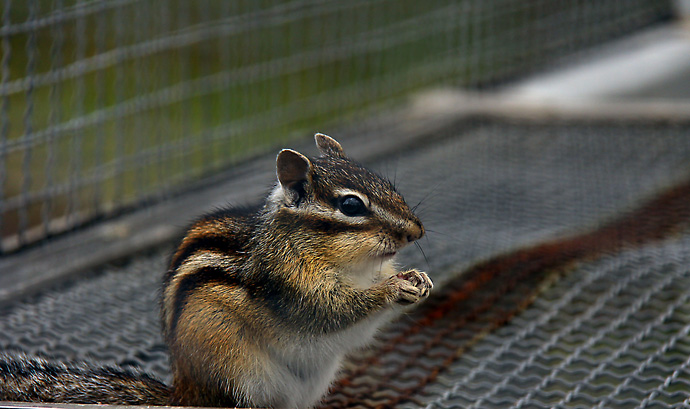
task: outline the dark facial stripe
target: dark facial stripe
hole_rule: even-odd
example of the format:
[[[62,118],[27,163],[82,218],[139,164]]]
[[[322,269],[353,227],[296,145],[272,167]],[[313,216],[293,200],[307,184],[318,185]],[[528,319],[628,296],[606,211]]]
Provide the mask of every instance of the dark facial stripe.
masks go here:
[[[294,219],[285,218],[284,221],[288,228],[293,228],[304,227],[310,230],[324,234],[331,235],[335,235],[348,232],[370,230],[374,228],[374,223],[370,222],[366,222],[361,224],[349,223],[334,219],[314,214],[310,214],[306,215],[301,215]],[[291,227],[292,223],[295,225]]]

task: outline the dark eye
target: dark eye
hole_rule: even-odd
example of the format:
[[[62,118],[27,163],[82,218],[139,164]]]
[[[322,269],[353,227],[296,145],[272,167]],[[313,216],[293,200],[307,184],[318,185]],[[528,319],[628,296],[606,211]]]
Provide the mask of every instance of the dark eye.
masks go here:
[[[359,216],[366,214],[367,210],[365,205],[359,197],[352,195],[347,195],[339,198],[338,203],[339,210],[345,215],[350,217]]]

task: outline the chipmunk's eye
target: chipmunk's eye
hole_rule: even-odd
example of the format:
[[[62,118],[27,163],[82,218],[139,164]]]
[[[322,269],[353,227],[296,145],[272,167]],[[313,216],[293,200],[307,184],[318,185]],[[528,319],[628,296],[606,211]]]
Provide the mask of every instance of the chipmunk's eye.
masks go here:
[[[342,197],[338,201],[338,205],[339,209],[344,215],[352,217],[359,216],[366,214],[367,210],[366,206],[361,199],[356,196],[352,195],[347,195]]]

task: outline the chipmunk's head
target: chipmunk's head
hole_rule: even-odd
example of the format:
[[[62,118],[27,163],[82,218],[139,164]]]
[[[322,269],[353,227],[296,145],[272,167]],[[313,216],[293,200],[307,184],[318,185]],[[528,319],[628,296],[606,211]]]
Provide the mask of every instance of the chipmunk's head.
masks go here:
[[[370,262],[382,263],[391,259],[399,249],[424,236],[423,225],[389,181],[349,159],[337,141],[323,134],[315,134],[316,144],[321,153],[320,157],[310,159],[296,151],[285,149],[277,155],[277,171],[278,183],[269,199],[269,205],[273,207],[281,230],[288,231],[291,244],[307,254],[337,266]]]

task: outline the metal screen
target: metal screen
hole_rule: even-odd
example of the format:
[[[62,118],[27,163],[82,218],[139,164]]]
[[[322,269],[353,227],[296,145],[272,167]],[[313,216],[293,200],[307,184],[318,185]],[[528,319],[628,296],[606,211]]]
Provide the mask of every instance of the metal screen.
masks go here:
[[[427,1],[393,0],[192,1],[178,0],[6,0],[1,4],[0,43],[0,251],[10,251],[104,215],[109,215],[148,200],[169,196],[205,175],[281,143],[354,118],[357,114],[401,100],[411,92],[434,85],[489,86],[541,67],[561,57],[670,17],[672,2],[660,0],[441,0]]]
[[[429,234],[420,242],[425,255],[412,245],[401,252],[399,262],[428,271],[436,285],[429,299],[382,331],[377,347],[353,355],[321,407],[328,408],[646,408],[677,408],[690,402],[690,197],[690,122],[626,121],[606,122],[471,120],[450,126],[422,144],[404,145],[394,154],[366,162],[372,169],[396,174],[397,184],[410,204],[415,204]],[[110,364],[137,367],[169,382],[170,376],[166,348],[159,333],[158,289],[171,250],[165,246],[116,265],[95,267],[87,277],[50,287],[30,297],[18,296],[0,309],[0,351],[36,354],[66,362],[87,361],[91,365]],[[272,152],[260,178],[273,179]],[[346,150],[358,141],[341,139]]]

